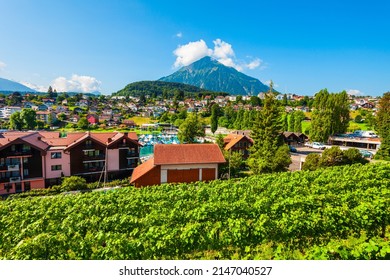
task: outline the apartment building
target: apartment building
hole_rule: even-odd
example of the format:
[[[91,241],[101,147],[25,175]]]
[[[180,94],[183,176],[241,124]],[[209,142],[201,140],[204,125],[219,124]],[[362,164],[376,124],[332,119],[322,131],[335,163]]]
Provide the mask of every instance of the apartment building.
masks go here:
[[[60,183],[62,177],[75,175],[83,177],[89,182],[107,179],[110,180],[129,177],[138,164],[140,147],[136,133],[121,133],[117,132],[107,133],[95,133],[85,132],[62,135],[58,132],[2,132],[0,136],[0,195],[15,193],[52,186]]]

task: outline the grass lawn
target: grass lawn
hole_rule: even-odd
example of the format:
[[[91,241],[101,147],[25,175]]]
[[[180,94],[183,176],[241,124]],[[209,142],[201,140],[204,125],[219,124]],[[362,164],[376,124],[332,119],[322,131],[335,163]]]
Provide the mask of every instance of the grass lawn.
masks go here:
[[[135,116],[137,117],[133,117],[129,119],[132,120],[139,126],[141,126],[143,124],[151,123],[155,123],[158,121],[156,120],[152,120],[151,118],[147,117],[143,117]]]

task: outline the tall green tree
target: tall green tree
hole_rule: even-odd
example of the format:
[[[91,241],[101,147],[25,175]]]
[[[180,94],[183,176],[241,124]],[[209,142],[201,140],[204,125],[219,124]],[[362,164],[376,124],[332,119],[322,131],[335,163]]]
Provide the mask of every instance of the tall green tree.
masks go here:
[[[379,149],[375,156],[376,159],[381,159],[385,160],[390,161],[390,92],[386,92],[382,97],[379,102],[379,109],[377,113],[376,120],[376,131],[379,135],[381,139],[381,144]]]
[[[205,131],[204,133],[203,125],[200,120],[197,114],[193,113],[188,115],[185,121],[180,125],[178,135],[179,141],[182,143],[195,143],[196,141],[196,137],[201,137],[205,136]]]
[[[78,128],[81,129],[85,130],[86,129],[89,127],[89,123],[86,117],[81,117],[78,122],[77,125]]]
[[[282,128],[282,120],[283,108],[278,104],[280,104],[276,99],[271,87],[270,91],[266,95],[263,108],[259,113],[258,117],[253,126],[251,136],[254,142],[253,146],[250,149],[250,156],[248,160],[248,165],[254,174],[267,173],[281,171],[286,171],[291,161],[288,146],[283,141],[281,136]]]
[[[349,113],[349,105],[348,96],[346,92],[344,91],[340,93],[329,93],[326,88],[317,93],[315,96],[313,107],[314,107],[312,114],[312,120],[310,132],[310,137],[312,141],[316,141],[325,142],[328,140],[329,136],[338,133],[345,133],[348,128],[350,118]]]
[[[22,130],[23,126],[23,121],[21,117],[21,113],[19,112],[13,112],[15,113],[11,114],[9,122],[9,128],[12,130]]]
[[[295,114],[294,114],[295,112],[294,111],[290,113],[290,116],[288,124],[288,131],[292,132],[294,131],[295,119]]]
[[[36,126],[36,112],[32,109],[23,109],[20,115],[21,118],[23,122],[23,127],[26,129],[31,130],[35,128]]]
[[[302,133],[302,122],[305,118],[305,114],[302,111],[298,110],[299,111],[294,111],[294,128],[293,132],[297,132]]]
[[[222,152],[224,149],[224,138],[222,134],[217,134],[216,140],[216,144],[218,145]]]
[[[285,131],[289,131],[288,128],[288,115],[290,114],[286,113],[283,115],[282,122],[283,122],[282,125],[282,130]]]
[[[211,130],[213,134],[214,134],[218,127],[219,109],[219,105],[217,104],[213,104],[211,108]]]

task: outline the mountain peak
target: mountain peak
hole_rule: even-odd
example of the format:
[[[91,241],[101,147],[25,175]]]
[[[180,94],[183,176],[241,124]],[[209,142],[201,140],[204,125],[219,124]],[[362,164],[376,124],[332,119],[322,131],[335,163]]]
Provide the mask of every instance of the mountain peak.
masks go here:
[[[269,87],[263,84],[257,79],[246,75],[236,70],[235,68],[226,66],[209,56],[205,56],[189,65],[181,68],[174,73],[166,77],[159,79],[161,81],[182,83],[197,86],[204,89],[221,92],[227,92],[234,95],[256,95],[261,92],[265,92],[269,90]]]
[[[19,83],[6,79],[0,78],[0,91],[8,91],[13,92],[11,91],[18,92],[36,92],[36,90],[30,88]]]

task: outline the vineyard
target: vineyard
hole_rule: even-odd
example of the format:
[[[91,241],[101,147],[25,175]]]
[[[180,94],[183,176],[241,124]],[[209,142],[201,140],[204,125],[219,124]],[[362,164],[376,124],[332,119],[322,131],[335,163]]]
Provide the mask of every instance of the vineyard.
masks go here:
[[[188,184],[167,185],[137,189],[130,187],[103,192],[92,192],[80,194],[22,198],[0,201],[0,259],[390,259],[390,164],[369,164],[364,166],[358,165],[346,166],[310,171],[255,176],[238,180]]]

